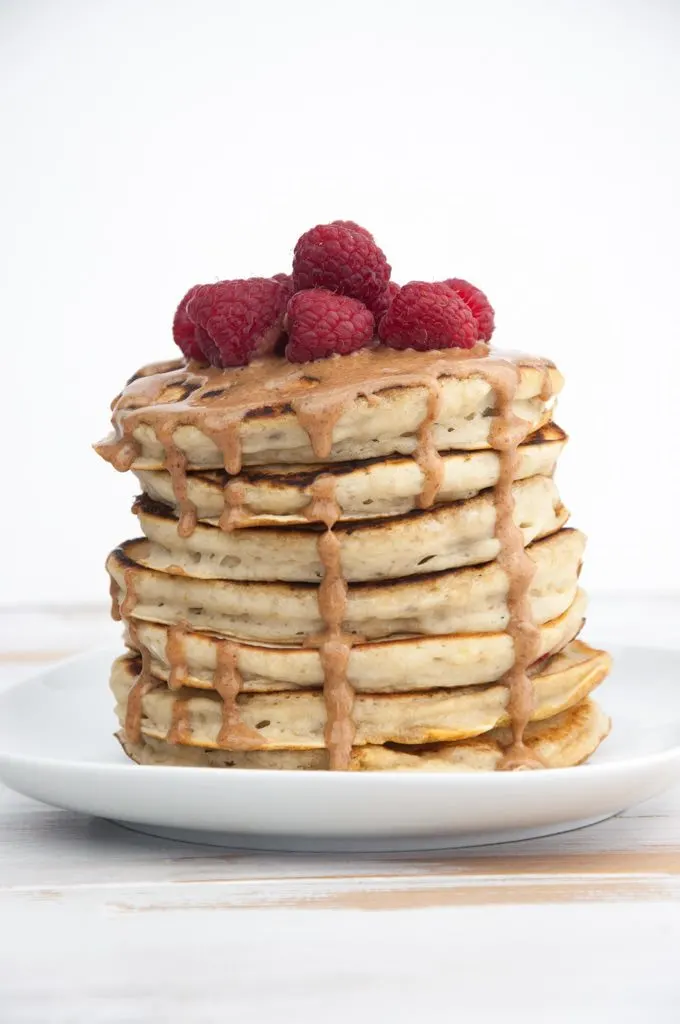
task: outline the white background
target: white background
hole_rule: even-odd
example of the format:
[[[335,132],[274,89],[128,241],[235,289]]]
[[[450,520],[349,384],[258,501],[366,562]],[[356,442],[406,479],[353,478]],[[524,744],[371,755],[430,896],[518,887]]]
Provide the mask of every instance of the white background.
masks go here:
[[[88,445],[107,431],[109,402],[130,372],[146,361],[174,354],[169,325],[178,299],[195,281],[284,271],[297,235],[319,221],[350,217],[371,228],[393,264],[395,280],[466,276],[488,292],[497,311],[497,343],[551,355],[567,375],[559,420],[573,438],[558,475],[563,498],[591,537],[585,583],[598,590],[677,588],[678,273],[679,193],[680,4],[668,2],[464,2],[457,0],[307,2],[22,2],[0,4],[0,160],[2,399],[1,605],[101,600],[106,587],[101,565],[109,548],[136,531],[128,510],[134,484],[97,458]]]

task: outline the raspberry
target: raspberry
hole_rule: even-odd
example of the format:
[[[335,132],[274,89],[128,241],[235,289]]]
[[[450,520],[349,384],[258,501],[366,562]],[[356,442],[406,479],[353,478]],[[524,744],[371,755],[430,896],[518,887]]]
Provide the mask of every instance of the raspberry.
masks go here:
[[[372,310],[380,303],[389,281],[391,269],[383,253],[364,229],[360,229],[350,222],[338,222],[330,224],[319,225],[302,235],[295,247],[293,263],[293,283],[295,291],[317,288],[321,288],[357,299]]]
[[[198,342],[203,354],[203,360],[216,367],[224,367],[226,364],[222,362],[222,357],[219,349],[209,336],[206,331],[197,326],[196,329],[198,338]]]
[[[207,341],[203,340],[204,351],[212,364],[219,366],[238,366],[247,364],[255,357],[272,352],[281,335],[283,318],[291,288],[290,284],[269,278],[252,278],[244,280],[225,281],[199,287],[187,304],[187,312],[190,319],[207,334]]]
[[[177,308],[173,322],[173,339],[187,359],[194,359],[201,362],[205,361],[204,351],[201,344],[204,333],[189,317],[187,313],[187,305],[202,286],[196,285],[189,290],[183,298]]]
[[[454,290],[467,304],[476,320],[480,339],[488,343],[494,330],[494,310],[485,294],[477,287],[462,279],[447,279],[443,283]]]
[[[381,299],[375,308],[375,315],[376,323],[378,323],[380,319],[387,311],[393,300],[400,290],[400,286],[396,282],[390,281],[387,290],[383,295]]]
[[[399,349],[413,348],[422,351],[457,347],[466,349],[473,348],[479,336],[476,321],[468,306],[453,290],[443,283],[410,282],[402,287],[379,324],[379,337],[388,346]]]
[[[337,354],[346,355],[365,346],[372,340],[374,332],[374,318],[372,313],[358,300],[319,288],[296,292],[289,301],[285,323],[290,336],[285,355],[292,362],[307,362]]]

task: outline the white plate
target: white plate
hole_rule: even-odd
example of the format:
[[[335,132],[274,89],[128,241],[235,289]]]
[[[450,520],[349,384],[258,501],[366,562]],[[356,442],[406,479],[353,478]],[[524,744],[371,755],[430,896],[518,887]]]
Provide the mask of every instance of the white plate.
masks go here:
[[[514,773],[347,773],[223,770],[203,768],[141,767],[128,762],[112,735],[115,725],[107,679],[116,649],[100,651],[60,664],[0,695],[0,779],[19,792],[58,807],[115,820],[152,834],[243,848],[293,850],[386,850],[433,849],[521,839],[563,831],[604,819],[667,788],[680,774],[680,652],[628,647],[615,653],[615,671],[597,696],[614,720],[613,733],[587,765],[572,769]]]

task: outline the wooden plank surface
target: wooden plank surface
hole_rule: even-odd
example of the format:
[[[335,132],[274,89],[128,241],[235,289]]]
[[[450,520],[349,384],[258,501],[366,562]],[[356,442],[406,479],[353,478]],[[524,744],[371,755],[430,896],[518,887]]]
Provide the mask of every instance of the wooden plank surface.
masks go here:
[[[680,1014],[680,788],[600,825],[556,837],[467,851],[359,856],[252,854],[154,839],[99,821],[45,807],[0,787],[0,1023],[31,1022],[222,1021],[235,1014],[240,1021],[413,1021],[427,1014],[483,1021],[679,1021]],[[55,657],[110,640],[118,632],[101,609],[42,609],[0,614],[0,687],[12,684]],[[595,609],[600,639],[620,642],[631,635],[628,620],[640,614],[640,599],[622,598]],[[672,646],[680,601],[657,597],[652,611],[645,599],[646,641]]]

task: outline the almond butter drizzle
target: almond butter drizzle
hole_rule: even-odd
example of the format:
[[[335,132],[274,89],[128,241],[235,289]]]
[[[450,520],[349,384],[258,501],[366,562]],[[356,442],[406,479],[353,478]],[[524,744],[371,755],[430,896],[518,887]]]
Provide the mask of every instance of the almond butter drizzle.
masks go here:
[[[218,737],[218,745],[222,748],[234,750],[246,750],[261,749],[267,744],[263,736],[245,724],[241,719],[237,699],[242,687],[242,681],[237,662],[237,646],[230,641],[222,640],[217,645],[217,662],[214,677],[214,687],[221,698],[223,703],[221,728]]]
[[[195,503],[188,497],[187,460],[186,455],[175,442],[172,422],[165,418],[158,423],[156,430],[157,436],[165,451],[165,466],[170,476],[174,494],[178,504],[179,520],[177,529],[179,536],[185,538],[191,536],[197,526],[197,511]]]
[[[245,488],[242,482],[236,479],[231,479],[226,484],[223,491],[224,501],[224,509],[219,520],[219,527],[226,532],[236,529],[241,525],[244,518]]]
[[[267,745],[264,737],[241,721],[237,700],[242,684],[237,665],[237,645],[225,640],[218,642],[214,688],[223,701],[223,716],[218,741],[220,747],[235,750],[261,749]],[[139,742],[141,738],[142,697],[158,685],[151,673],[151,654],[139,637],[138,626],[132,618],[126,622],[131,643],[140,655],[142,663],[141,670],[129,692],[125,724],[125,731],[131,742]],[[169,669],[168,690],[179,691],[186,684],[187,666],[185,649],[187,626],[182,622],[168,628],[165,653]],[[187,699],[178,696],[174,699],[171,725],[165,740],[171,743],[186,743],[191,737],[191,727]]]
[[[124,619],[129,619],[137,603],[137,595],[135,587],[134,576],[135,570],[132,566],[123,570],[124,592],[124,596],[122,601],[119,605],[119,616]]]
[[[188,699],[177,696],[173,699],[170,726],[166,735],[166,742],[173,744],[185,744],[191,739],[191,725],[189,711]]]
[[[526,552],[522,530],[514,521],[514,501],[512,489],[520,457],[518,449],[528,434],[526,421],[514,415],[512,408],[519,378],[518,368],[509,363],[503,367],[498,366],[494,373],[494,389],[496,401],[496,414],[492,428],[491,441],[499,456],[499,477],[494,491],[496,516],[495,533],[499,543],[498,563],[505,572],[508,583],[507,601],[508,613],[507,631],[514,644],[514,665],[503,679],[509,690],[508,707],[513,739],[499,766],[503,770],[540,767],[540,762],[524,744],[524,732],[534,710],[534,695],[533,684],[527,674],[528,668],[538,656],[540,649],[540,632],[533,620],[530,601],[530,587],[535,571],[535,564]]]
[[[417,435],[417,447],[414,456],[423,473],[423,485],[417,500],[418,508],[430,508],[434,503],[441,487],[444,471],[444,462],[437,448],[434,438],[434,425],[437,421],[440,411],[442,396],[441,384],[436,377],[429,382],[427,411]]]
[[[329,754],[329,766],[331,770],[348,770],[351,761],[352,745],[356,730],[352,718],[355,692],[348,679],[348,664],[354,638],[342,632],[347,604],[348,588],[342,569],[340,540],[333,530],[342,512],[335,497],[336,477],[325,473],[316,479],[310,489],[311,498],[305,513],[310,522],[322,522],[326,529],[318,535],[317,547],[323,570],[323,577],[318,589],[319,612],[325,628],[319,638],[309,638],[308,643],[318,644],[324,677],[323,690],[327,713],[325,741]]]
[[[238,413],[234,414],[221,425],[212,426],[211,420],[216,420],[220,413],[216,413],[205,422],[204,426],[208,435],[222,452],[224,468],[228,474],[235,476],[240,472],[242,465],[242,455],[240,434],[241,418]]]
[[[539,763],[524,744],[523,735],[533,710],[533,687],[526,671],[539,653],[539,633],[531,614],[530,587],[535,565],[525,551],[522,530],[515,524],[512,489],[519,458],[518,450],[532,426],[512,412],[522,364],[542,371],[540,397],[544,402],[552,395],[551,363],[523,356],[514,359],[492,356],[483,346],[475,350],[425,353],[370,350],[313,364],[313,377],[273,356],[232,372],[180,363],[147,368],[130,383],[114,405],[114,438],[96,445],[98,452],[118,469],[129,469],[142,448],[134,431],[146,425],[165,449],[165,462],[180,510],[180,535],[187,536],[195,526],[195,507],[188,497],[186,457],[172,437],[180,426],[195,426],[221,450],[225,469],[233,477],[242,466],[241,425],[248,416],[292,410],[307,435],[315,457],[321,461],[332,455],[334,431],[349,403],[362,396],[373,406],[382,392],[399,387],[426,388],[428,401],[413,455],[424,474],[418,507],[429,507],[436,501],[443,475],[443,464],[434,435],[442,400],[441,378],[481,377],[487,382],[496,402],[488,442],[499,454],[499,477],[495,489],[496,533],[499,543],[498,561],[508,577],[507,628],[515,649],[514,665],[505,677],[513,740],[500,767],[507,769],[537,767]],[[349,590],[342,571],[340,538],[332,531],[342,513],[335,496],[335,476],[321,473],[312,486],[306,518],[325,525],[317,543],[324,574],[318,592],[319,610],[325,632],[307,642],[318,646],[324,672],[324,692],[328,717],[325,735],[331,769],[348,769],[355,729],[352,719],[354,691],[346,676],[354,637],[343,632]],[[220,640],[214,686],[225,704],[219,745],[239,749],[262,748],[262,738],[239,720],[236,699],[241,687],[235,643]],[[221,529],[236,529],[242,517],[243,485],[237,479],[227,483]],[[120,613],[127,618],[136,600],[128,575]],[[129,697],[144,689],[144,651],[142,672]],[[183,717],[180,711],[171,735],[181,734]],[[209,408],[200,402],[205,391],[212,395]],[[173,401],[173,388],[184,389],[181,399]],[[134,727],[136,720],[128,705],[128,715]],[[225,373],[232,376],[225,387]]]
[[[139,743],[142,737],[141,728],[143,713],[142,701],[144,696],[157,685],[151,674],[151,657],[147,647],[140,642],[136,625],[131,619],[127,623],[130,640],[133,646],[139,651],[141,659],[141,669],[128,694],[125,719],[125,732],[129,741],[133,743]]]
[[[186,634],[187,628],[184,623],[177,623],[168,628],[165,653],[169,669],[168,686],[170,690],[181,689],[186,682],[187,674],[187,665],[185,652]]]

